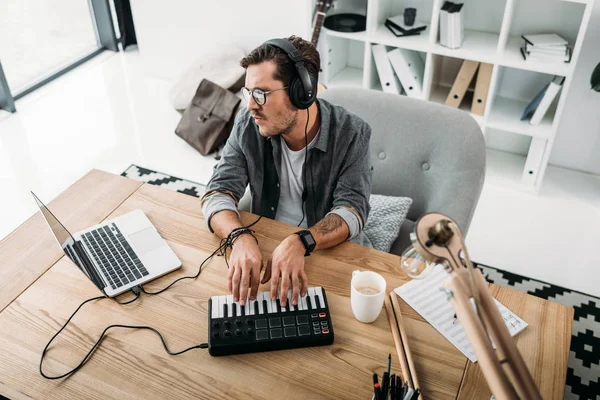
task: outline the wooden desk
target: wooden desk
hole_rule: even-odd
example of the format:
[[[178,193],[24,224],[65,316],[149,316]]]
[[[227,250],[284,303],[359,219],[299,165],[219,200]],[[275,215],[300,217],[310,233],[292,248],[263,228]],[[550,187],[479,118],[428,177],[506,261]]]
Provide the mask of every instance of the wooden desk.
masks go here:
[[[179,356],[167,356],[153,332],[113,330],[85,367],[68,379],[50,382],[40,376],[38,369],[41,352],[47,342],[82,301],[98,295],[98,291],[61,252],[40,215],[36,214],[0,243],[0,394],[13,398],[289,398],[347,398],[368,399],[372,394],[372,372],[383,373],[388,352],[393,356],[393,368],[400,370],[385,312],[372,324],[360,324],[351,314],[349,283],[353,269],[370,269],[382,274],[388,282],[388,291],[404,282],[396,268],[398,257],[348,243],[313,255],[306,260],[310,285],[326,287],[336,334],[335,343],[331,346],[213,358],[203,349],[194,350]],[[180,276],[195,274],[201,261],[217,247],[218,239],[206,230],[199,199],[99,171],[92,171],[48,205],[73,232],[137,208],[142,209],[183,262],[182,269],[148,284],[147,289],[160,288]],[[159,296],[142,295],[137,302],[123,307],[105,299],[86,305],[50,349],[44,367],[47,374],[58,375],[77,365],[106,326],[113,323],[151,325],[162,332],[171,348],[177,350],[207,341],[207,301],[210,296],[226,293],[226,266],[220,256],[210,262],[198,279],[179,283]],[[508,289],[491,285],[494,296],[531,325],[515,339],[545,399],[563,398],[573,313],[572,309]],[[428,398],[489,398],[489,392],[477,364],[472,364],[456,349],[409,307],[403,303],[404,319],[424,394]],[[263,218],[255,227],[265,260],[284,236],[294,231],[293,227]],[[243,223],[251,223],[257,217],[243,212]]]

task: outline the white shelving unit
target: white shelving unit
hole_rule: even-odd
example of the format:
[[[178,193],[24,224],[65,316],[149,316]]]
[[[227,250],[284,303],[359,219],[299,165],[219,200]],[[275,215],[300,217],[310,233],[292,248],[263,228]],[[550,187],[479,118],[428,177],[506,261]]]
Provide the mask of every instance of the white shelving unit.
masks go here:
[[[423,100],[443,104],[464,59],[494,64],[484,116],[471,114],[481,127],[489,147],[497,152],[499,142],[501,151],[515,153],[505,157],[494,157],[499,160],[510,159],[510,166],[506,166],[507,181],[520,189],[537,192],[541,185],[578,58],[593,6],[593,0],[464,0],[465,41],[460,49],[450,49],[440,45],[438,31],[440,10],[443,0],[337,0],[335,7],[344,13],[344,1],[355,7],[362,1],[362,9],[366,10],[367,28],[365,32],[343,33],[323,29],[319,49],[322,59],[322,80],[328,87],[345,86],[382,90],[371,52],[371,45],[382,44],[391,49],[396,47],[419,52],[424,61]],[[548,63],[525,61],[519,51],[524,42],[520,35],[555,32],[566,38],[574,48],[571,63]],[[541,124],[535,125],[520,121],[521,113],[533,98],[555,75],[566,77],[563,88]],[[404,7],[417,7],[417,20],[428,23],[428,29],[417,36],[396,38],[384,25],[386,18],[403,13]],[[472,88],[459,108],[470,113],[472,94]],[[519,165],[520,177],[515,180],[515,162]]]

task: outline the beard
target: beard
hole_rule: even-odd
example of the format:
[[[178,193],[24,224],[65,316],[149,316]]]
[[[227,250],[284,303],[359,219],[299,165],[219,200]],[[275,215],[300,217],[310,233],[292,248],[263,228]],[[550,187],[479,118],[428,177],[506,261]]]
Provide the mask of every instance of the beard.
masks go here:
[[[280,113],[267,119],[263,119],[263,126],[258,125],[260,135],[264,137],[269,137],[288,134],[293,130],[297,122],[297,112],[289,108],[286,112]],[[262,114],[256,112],[256,116],[264,118]],[[265,122],[267,122],[268,126],[264,126]]]

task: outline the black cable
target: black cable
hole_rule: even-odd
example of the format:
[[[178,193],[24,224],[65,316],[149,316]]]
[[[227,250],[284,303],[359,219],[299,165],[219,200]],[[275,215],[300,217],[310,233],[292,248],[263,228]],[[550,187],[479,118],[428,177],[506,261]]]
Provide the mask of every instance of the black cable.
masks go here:
[[[172,352],[168,347],[161,333],[154,328],[147,326],[113,324],[105,328],[99,338],[79,364],[71,370],[59,376],[48,376],[43,371],[43,361],[50,345],[61,332],[66,328],[73,318],[82,307],[89,302],[101,299],[108,298],[107,296],[99,296],[83,301],[71,315],[66,322],[55,334],[46,345],[41,356],[39,370],[41,375],[45,378],[51,380],[61,379],[73,374],[83,367],[93,354],[98,347],[108,331],[113,328],[140,329],[150,330],[158,335],[166,352],[170,355],[179,355],[191,350],[198,348],[204,349],[208,348],[208,343],[204,343],[192,346],[180,351]],[[224,245],[222,241],[220,246],[200,264],[198,272],[195,276],[189,276],[178,278],[166,287],[156,292],[148,292],[140,285],[131,289],[135,296],[134,298],[125,302],[121,302],[116,298],[112,299],[120,305],[126,305],[134,302],[140,298],[140,290],[145,293],[151,295],[155,295],[164,292],[180,280],[187,279],[194,279],[198,277],[202,271],[206,262],[210,260],[215,254],[224,248],[227,248],[227,240]],[[261,220],[262,216],[259,216],[259,218],[251,224],[239,229],[248,229]],[[233,241],[229,241],[231,247],[237,236]]]
[[[306,175],[307,161],[308,143],[307,132],[310,116],[309,110],[307,107],[307,118],[304,132],[305,136],[305,153],[304,151],[305,158],[303,168],[303,177],[304,185],[302,197],[302,206],[301,204],[302,212],[302,218],[297,226],[300,227],[303,222],[305,218],[305,204],[307,196],[307,179]],[[312,181],[312,170],[311,172],[311,183]]]
[[[137,286],[131,289],[132,291],[136,296],[132,299],[128,301],[124,302],[120,302],[116,297],[114,298],[113,298],[117,303],[121,305],[125,305],[130,304],[136,301],[140,296],[140,290]]]
[[[235,237],[232,242],[229,238],[232,233],[237,230],[233,230],[227,238],[222,238],[219,247],[201,263],[198,271],[196,275],[192,276],[187,276],[179,278],[174,281],[170,284],[164,288],[158,291],[154,292],[150,292],[146,291],[144,287],[140,285],[141,290],[146,294],[153,295],[159,294],[165,291],[178,282],[185,279],[196,279],[201,273],[206,263],[219,252],[225,257],[226,265],[229,270],[229,267],[226,254],[226,250],[229,246],[230,249],[239,236]],[[240,228],[245,230],[250,228],[261,220],[262,216],[259,216],[254,222],[247,226]],[[257,240],[253,233],[251,233],[253,237]]]
[[[105,296],[98,296],[84,301],[73,313],[62,327],[51,339],[47,344],[42,352],[39,369],[41,375],[45,378],[51,380],[61,379],[73,374],[83,367],[90,358],[101,343],[108,330],[115,328],[140,329],[151,330],[159,336],[166,352],[170,355],[178,355],[197,348],[208,348],[208,343],[203,343],[199,345],[192,346],[186,349],[176,352],[172,352],[168,347],[161,333],[154,328],[147,326],[124,325],[116,324],[106,327],[99,338],[79,364],[71,370],[59,376],[48,376],[43,371],[43,361],[49,347],[54,340],[66,327],[79,310],[87,303],[93,301],[106,298]],[[128,304],[138,299],[140,294],[138,290],[136,297],[131,301],[124,303],[117,302],[120,304]]]

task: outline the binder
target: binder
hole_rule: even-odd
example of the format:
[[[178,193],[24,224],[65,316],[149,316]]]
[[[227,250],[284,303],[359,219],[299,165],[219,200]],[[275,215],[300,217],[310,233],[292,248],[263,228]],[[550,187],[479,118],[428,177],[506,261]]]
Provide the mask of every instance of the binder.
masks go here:
[[[532,100],[526,107],[522,115],[520,121],[530,120],[542,99],[545,93],[549,86],[549,84],[548,84],[544,86],[544,87]]]
[[[533,137],[532,138],[521,181],[524,184],[530,186],[534,186],[537,180],[547,142],[547,139]]]
[[[395,76],[387,56],[387,51],[385,45],[372,45],[372,51],[378,75],[383,91],[388,93],[399,94],[401,93],[401,87],[397,77]]]
[[[457,108],[459,107],[470,84],[474,77],[480,64],[479,62],[468,60],[464,60],[445,103],[446,105]]]
[[[387,53],[388,58],[406,94],[411,97],[422,99],[423,91],[423,81],[424,65],[422,60],[416,51],[412,51],[404,49],[397,48]]]
[[[493,66],[492,64],[485,63],[481,63],[479,67],[471,110],[472,113],[478,115],[482,116],[484,115],[491,78]]]
[[[565,79],[565,77],[555,76],[553,80],[549,85],[532,117],[531,116],[530,124],[535,125],[541,124],[540,123],[547,112],[550,106],[558,94],[560,90]]]

